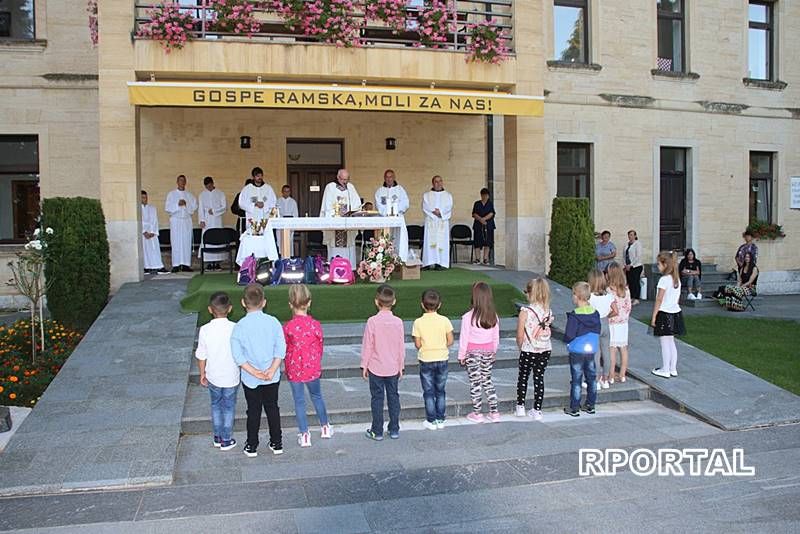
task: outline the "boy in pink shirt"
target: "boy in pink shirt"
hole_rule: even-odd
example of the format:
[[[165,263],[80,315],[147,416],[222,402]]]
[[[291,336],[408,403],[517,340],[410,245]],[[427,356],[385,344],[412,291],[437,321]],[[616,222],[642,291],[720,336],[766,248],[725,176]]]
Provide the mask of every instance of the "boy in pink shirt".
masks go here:
[[[389,415],[388,431],[391,439],[399,438],[400,403],[398,389],[398,380],[403,376],[405,355],[405,339],[403,321],[392,313],[392,307],[396,304],[395,291],[388,285],[384,284],[378,287],[374,303],[379,310],[377,314],[368,319],[362,342],[361,365],[363,380],[369,380],[371,399],[372,425],[366,432],[366,438],[382,442],[384,433],[383,407],[385,394]]]

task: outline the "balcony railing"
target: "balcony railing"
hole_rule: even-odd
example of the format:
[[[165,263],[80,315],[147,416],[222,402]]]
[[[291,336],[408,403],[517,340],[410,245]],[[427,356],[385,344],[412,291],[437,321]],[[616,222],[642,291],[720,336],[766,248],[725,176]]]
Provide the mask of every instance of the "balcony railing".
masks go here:
[[[246,39],[262,43],[306,43],[323,41],[317,36],[304,34],[301,29],[290,30],[279,15],[267,7],[264,1],[252,1],[254,18],[260,23],[260,30],[249,35],[227,31],[218,31],[214,22],[217,12],[206,0],[179,0],[180,12],[191,15],[197,22],[187,31],[189,39],[220,40],[237,40]],[[467,50],[469,39],[469,25],[493,19],[493,25],[504,34],[509,51],[513,54],[513,0],[485,0],[479,1],[457,0],[448,3],[448,17],[452,22],[445,41],[434,47],[439,50],[460,51]],[[356,10],[349,15],[358,23],[358,45],[364,47],[418,47],[423,46],[418,29],[420,16],[429,4],[424,0],[408,0],[405,10],[405,27],[398,31],[378,22],[365,19],[363,1],[355,0]],[[134,39],[139,33],[139,29],[151,20],[149,13],[159,5],[151,0],[146,2],[134,1],[135,19],[133,33]]]

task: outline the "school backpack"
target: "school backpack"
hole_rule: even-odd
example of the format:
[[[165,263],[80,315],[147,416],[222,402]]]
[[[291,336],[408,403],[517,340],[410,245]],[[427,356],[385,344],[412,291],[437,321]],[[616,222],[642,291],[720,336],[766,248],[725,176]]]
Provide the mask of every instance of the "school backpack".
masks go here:
[[[535,340],[539,342],[545,343],[550,341],[552,336],[551,325],[553,319],[552,315],[547,315],[540,317],[531,306],[521,306],[533,314],[535,327],[533,333],[533,340],[529,336],[526,328],[525,330],[525,334],[529,342],[531,342]]]
[[[280,260],[281,271],[278,283],[281,284],[299,284],[304,282],[305,278],[305,269],[304,260],[301,258],[285,258]]]
[[[253,253],[242,262],[237,278],[237,285],[247,285],[256,281],[256,259]]]
[[[335,256],[330,263],[330,283],[335,284],[349,285],[355,282],[352,266],[348,259],[340,256]]]
[[[273,276],[273,262],[267,258],[261,258],[257,260],[255,272],[255,281],[264,286],[272,284]]]
[[[318,284],[326,284],[330,283],[330,263],[321,256],[315,256],[314,259],[314,266],[315,276]]]
[[[316,284],[317,280],[315,268],[315,259],[311,256],[307,256],[304,261],[304,284]]]

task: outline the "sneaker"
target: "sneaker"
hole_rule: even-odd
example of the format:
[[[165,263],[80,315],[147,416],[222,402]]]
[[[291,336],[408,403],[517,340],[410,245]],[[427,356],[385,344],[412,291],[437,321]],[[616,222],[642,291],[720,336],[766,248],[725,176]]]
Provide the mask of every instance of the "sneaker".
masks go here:
[[[518,417],[524,417],[527,415],[525,410],[525,406],[523,405],[516,405],[515,410],[515,416]]]
[[[696,296],[696,300],[702,300],[703,296],[702,298],[702,293],[698,292]]]
[[[155,271],[157,275],[158,274],[166,274],[170,272],[166,269],[162,267],[162,268],[159,269]]]
[[[678,375],[677,371],[671,371],[670,373],[670,377],[677,377]]]
[[[615,379],[612,377],[608,380],[608,384],[611,385],[613,385],[615,383]]]
[[[481,423],[485,422],[485,419],[483,415],[484,414],[472,412],[466,416],[466,419],[472,423]]]
[[[243,450],[244,454],[248,457],[252,458],[257,457],[258,453],[257,452],[257,446],[253,446],[248,443],[246,443]]]
[[[694,295],[695,294],[689,293],[687,295],[687,300],[693,301],[696,300],[696,299]]]
[[[220,448],[221,444],[221,438],[218,436],[214,436],[213,439],[213,446],[216,448]]]
[[[321,438],[324,439],[329,439],[331,438],[333,434],[333,430],[332,425],[328,424],[321,426]]]
[[[282,443],[274,443],[270,442],[268,446],[273,453],[274,455],[278,455],[283,454],[283,450]],[[310,444],[310,439],[309,441],[309,446]]]
[[[501,420],[501,416],[499,412],[495,411],[496,412],[490,412],[488,418],[489,418],[491,422],[498,422]]]
[[[594,414],[596,413],[595,408],[594,406],[585,405],[580,409],[584,412],[588,414]]]
[[[310,447],[311,443],[310,432],[298,433],[298,445],[303,448]],[[273,451],[274,453],[274,448]]]
[[[436,422],[435,420],[436,428],[439,430],[441,430],[445,428],[445,421],[443,420],[437,420]]]
[[[582,382],[582,388],[585,389],[589,386],[587,384],[584,380],[584,382]]]
[[[534,420],[538,421],[543,419],[543,414],[541,410],[531,409],[528,413]]]
[[[670,378],[670,373],[663,370],[659,368],[655,368],[651,370],[651,373],[657,376],[664,378]]]
[[[389,434],[390,438],[393,439],[399,439],[400,436],[399,431],[390,431]]]
[[[372,440],[377,441],[381,441],[384,439],[383,435],[379,435],[375,433],[370,429],[367,429],[365,433],[365,437]]]
[[[176,273],[180,272],[180,267],[172,267],[171,272],[172,273]]]
[[[609,389],[610,386],[609,381],[605,380],[604,380],[600,382],[600,387],[601,385],[602,389]]]
[[[423,421],[423,427],[429,430],[436,430],[437,428],[436,422],[431,422],[427,420]]]
[[[625,383],[626,381],[626,376],[622,376],[619,380],[621,383]]]
[[[221,443],[220,450],[223,451],[227,451],[232,449],[235,448],[237,443],[235,439],[229,439],[231,440],[223,441]]]
[[[568,407],[564,408],[564,413],[567,415],[574,417],[578,417],[580,414],[579,410],[572,410]]]

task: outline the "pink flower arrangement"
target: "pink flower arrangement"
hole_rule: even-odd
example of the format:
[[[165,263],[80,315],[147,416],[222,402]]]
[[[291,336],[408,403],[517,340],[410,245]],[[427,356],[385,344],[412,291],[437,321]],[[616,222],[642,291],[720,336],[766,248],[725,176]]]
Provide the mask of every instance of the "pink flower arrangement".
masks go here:
[[[90,32],[91,41],[93,46],[97,46],[99,42],[98,13],[98,9],[97,0],[88,0],[87,5],[88,21],[88,25]]]
[[[375,282],[380,282],[389,280],[399,261],[398,257],[395,254],[395,247],[393,242],[387,234],[382,234],[378,236],[371,238],[368,247],[366,254],[367,258],[359,263],[357,269],[357,273],[360,279]]]
[[[364,0],[364,14],[367,21],[379,21],[385,23],[395,35],[406,29],[407,16],[406,11],[408,0]]]
[[[317,38],[323,42],[334,44],[341,47],[359,46],[361,25],[352,15],[356,7],[354,0],[271,0],[269,6],[284,19],[284,23],[288,29],[295,31],[299,30],[305,35]]]
[[[439,48],[444,44],[448,42],[449,35],[455,28],[455,6],[453,0],[444,1],[440,0],[431,0],[423,9],[418,19],[419,25],[417,30],[419,34],[419,41],[416,46],[423,46],[431,48]]]
[[[137,36],[160,41],[167,54],[173,50],[183,48],[189,36],[189,32],[193,31],[197,22],[190,10],[182,11],[179,3],[167,2],[158,5],[147,13],[151,20],[140,26]]]
[[[208,21],[208,29],[213,32],[231,32],[239,34],[243,34],[250,38],[254,34],[259,32],[261,28],[261,24],[255,17],[254,11],[255,5],[248,0],[207,0],[207,5],[212,11],[211,20]]]
[[[469,35],[467,47],[468,54],[467,61],[479,61],[493,64],[497,64],[507,59],[509,55],[509,49],[507,46],[507,35],[498,28],[494,19],[489,20],[467,25]]]

